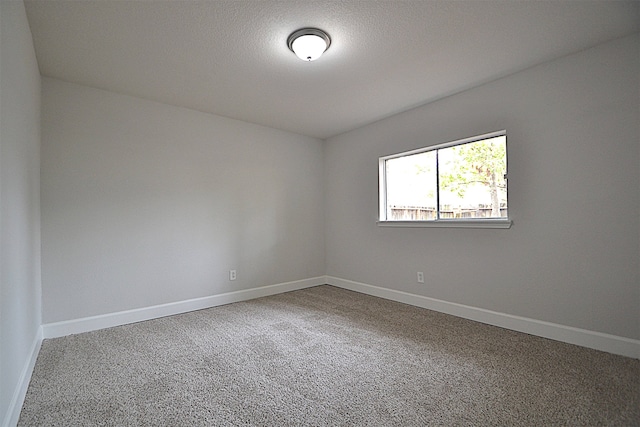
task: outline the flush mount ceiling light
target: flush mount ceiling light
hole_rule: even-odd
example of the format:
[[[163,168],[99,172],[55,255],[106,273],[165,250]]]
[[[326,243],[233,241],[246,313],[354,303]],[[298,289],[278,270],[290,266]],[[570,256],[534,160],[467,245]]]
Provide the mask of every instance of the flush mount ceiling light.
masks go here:
[[[327,50],[331,43],[331,40],[327,33],[319,29],[313,28],[303,28],[292,33],[288,38],[287,43],[290,50],[296,54],[301,59],[305,61],[313,61],[317,59]]]

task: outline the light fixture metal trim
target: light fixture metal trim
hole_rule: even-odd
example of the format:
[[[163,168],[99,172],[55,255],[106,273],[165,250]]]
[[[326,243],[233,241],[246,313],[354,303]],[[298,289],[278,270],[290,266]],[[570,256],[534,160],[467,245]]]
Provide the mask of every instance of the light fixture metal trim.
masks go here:
[[[297,30],[290,34],[287,40],[288,47],[293,53],[297,55],[293,48],[294,41],[300,37],[310,35],[319,37],[325,41],[326,47],[323,52],[327,50],[331,44],[331,39],[327,33],[317,28],[304,28]]]

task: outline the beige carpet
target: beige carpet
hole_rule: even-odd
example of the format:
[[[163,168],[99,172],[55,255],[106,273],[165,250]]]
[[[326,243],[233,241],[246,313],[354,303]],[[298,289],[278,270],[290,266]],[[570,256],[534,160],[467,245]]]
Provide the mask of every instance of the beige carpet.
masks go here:
[[[318,287],[145,322],[44,341],[38,358],[19,421],[19,426],[227,426],[417,426],[432,425],[517,426],[640,425],[640,361],[531,336],[327,286]]]

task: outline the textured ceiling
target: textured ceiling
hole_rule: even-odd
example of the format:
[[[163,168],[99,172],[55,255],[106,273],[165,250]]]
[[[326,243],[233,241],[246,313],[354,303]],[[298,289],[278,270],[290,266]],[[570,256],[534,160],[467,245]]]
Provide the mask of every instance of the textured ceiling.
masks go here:
[[[326,138],[520,70],[640,30],[640,2],[606,1],[293,1],[260,0],[248,1],[40,1],[26,0],[26,6],[41,75],[203,111],[320,138]],[[305,64],[286,48],[288,34],[306,26],[320,27],[332,36],[331,48],[317,61]]]

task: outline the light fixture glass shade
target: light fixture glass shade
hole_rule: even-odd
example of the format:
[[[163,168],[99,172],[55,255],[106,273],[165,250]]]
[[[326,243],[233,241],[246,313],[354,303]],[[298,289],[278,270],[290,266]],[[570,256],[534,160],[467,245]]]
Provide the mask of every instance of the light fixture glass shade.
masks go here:
[[[313,61],[319,58],[330,45],[330,38],[326,33],[318,29],[306,28],[297,31],[290,35],[288,41],[289,48],[301,59],[305,61]]]
[[[294,40],[292,44],[292,49],[299,58],[306,61],[313,61],[320,57],[326,49],[326,42],[318,36],[314,35],[303,35]]]

